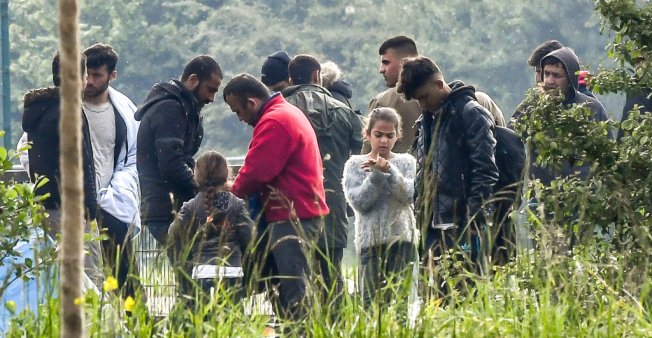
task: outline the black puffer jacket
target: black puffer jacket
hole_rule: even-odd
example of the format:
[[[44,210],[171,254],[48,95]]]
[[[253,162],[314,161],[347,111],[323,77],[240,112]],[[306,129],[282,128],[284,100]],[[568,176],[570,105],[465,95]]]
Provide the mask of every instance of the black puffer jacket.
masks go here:
[[[415,207],[419,227],[430,224],[430,227],[441,228],[453,225],[464,226],[475,215],[475,224],[485,224],[484,214],[479,211],[484,207],[490,209],[488,202],[493,192],[493,187],[498,180],[498,171],[494,157],[496,141],[493,135],[493,125],[490,113],[480,105],[465,106],[467,102],[474,99],[475,89],[459,81],[455,81],[449,84],[452,91],[444,100],[440,108],[434,113],[424,112],[417,122],[418,135],[416,152],[417,156],[416,196]]]
[[[60,148],[59,144],[60,96],[58,87],[49,87],[30,91],[24,97],[24,111],[22,123],[22,128],[27,134],[31,147],[28,152],[30,173],[30,177],[33,183],[38,175],[48,177],[48,182],[35,190],[36,195],[42,195],[49,193],[50,197],[42,203],[47,209],[59,209],[61,204],[60,183]],[[95,181],[95,173],[89,127],[84,114],[80,112],[82,116],[82,162],[84,177],[84,187],[86,215],[91,219],[96,218],[97,204]]]
[[[170,223],[173,219],[173,210],[178,210],[182,202],[190,200],[195,194],[195,187],[193,181],[194,156],[201,144],[203,136],[202,119],[200,113],[203,106],[179,81],[173,80],[169,82],[156,84],[149,93],[143,105],[135,114],[135,119],[140,122],[137,141],[137,166],[141,191],[141,219],[144,224],[155,222]],[[175,203],[169,198],[171,192],[174,197]]]

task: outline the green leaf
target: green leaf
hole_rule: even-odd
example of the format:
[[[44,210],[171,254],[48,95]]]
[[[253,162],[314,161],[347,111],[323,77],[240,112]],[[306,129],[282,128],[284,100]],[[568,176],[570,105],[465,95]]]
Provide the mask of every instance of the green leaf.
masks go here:
[[[4,197],[9,200],[15,200],[18,196],[18,194],[16,190],[12,188],[8,190],[7,190]]]
[[[641,145],[645,145],[648,142],[649,138],[648,136],[644,136],[639,140],[639,144]]]

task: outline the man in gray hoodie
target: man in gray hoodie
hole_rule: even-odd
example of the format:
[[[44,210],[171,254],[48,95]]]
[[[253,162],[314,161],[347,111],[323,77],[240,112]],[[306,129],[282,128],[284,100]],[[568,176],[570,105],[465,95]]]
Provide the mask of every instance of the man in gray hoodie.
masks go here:
[[[578,76],[576,75],[580,69],[579,59],[571,48],[564,47],[553,51],[548,54],[540,61],[542,71],[538,80],[543,82],[543,89],[553,94],[564,96],[563,106],[569,107],[575,104],[585,104],[593,113],[594,120],[599,121],[604,121],[608,120],[608,116],[602,104],[596,99],[579,92]],[[540,179],[543,184],[549,185],[552,180],[561,177],[565,177],[575,172],[580,172],[581,178],[587,178],[591,164],[586,163],[581,166],[573,165],[570,163],[565,164],[560,170],[554,171],[548,168],[536,167],[533,162],[530,165],[530,173],[533,178]],[[519,120],[528,108],[520,106],[517,110],[512,118],[515,122]],[[532,156],[532,161],[537,157]]]

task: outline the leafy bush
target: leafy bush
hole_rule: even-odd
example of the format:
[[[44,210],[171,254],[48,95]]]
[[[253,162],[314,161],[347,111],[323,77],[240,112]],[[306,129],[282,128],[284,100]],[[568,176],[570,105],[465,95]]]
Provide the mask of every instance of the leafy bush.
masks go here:
[[[14,281],[21,279],[25,281],[37,277],[39,273],[50,268],[54,253],[39,245],[33,245],[33,250],[38,251],[36,260],[29,257],[22,257],[22,253],[16,250],[19,243],[24,242],[33,243],[43,240],[41,225],[45,216],[43,206],[37,202],[48,196],[34,196],[33,185],[29,183],[0,181],[0,265],[6,273],[0,281],[0,299],[6,288]],[[0,146],[0,178],[4,175],[6,171],[12,168],[12,162],[17,155],[12,151],[8,151]]]

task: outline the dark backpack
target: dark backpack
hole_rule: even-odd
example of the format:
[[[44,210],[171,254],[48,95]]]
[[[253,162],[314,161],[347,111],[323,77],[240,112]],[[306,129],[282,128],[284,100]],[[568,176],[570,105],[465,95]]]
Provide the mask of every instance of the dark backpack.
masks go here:
[[[509,217],[510,211],[517,200],[522,182],[522,176],[525,165],[525,149],[521,138],[513,130],[495,125],[493,132],[496,143],[494,156],[499,175],[498,181],[494,186],[492,199],[495,207],[493,218],[493,225],[489,233],[492,246],[486,249],[496,264],[505,264],[514,254],[515,237],[512,230],[511,221]],[[464,105],[464,109],[471,108],[467,105],[477,105],[482,107],[474,98]],[[458,123],[462,124],[462,119],[458,118]]]
[[[502,222],[506,218],[510,208],[515,202],[522,179],[522,175],[525,165],[525,150],[524,145],[520,137],[513,131],[505,127],[495,126],[493,132],[496,141],[495,154],[495,160],[499,173],[499,178],[494,187],[494,197],[496,200],[496,217],[494,221]],[[485,109],[476,100],[472,99],[465,104],[464,109],[471,109],[470,105],[476,105]]]

